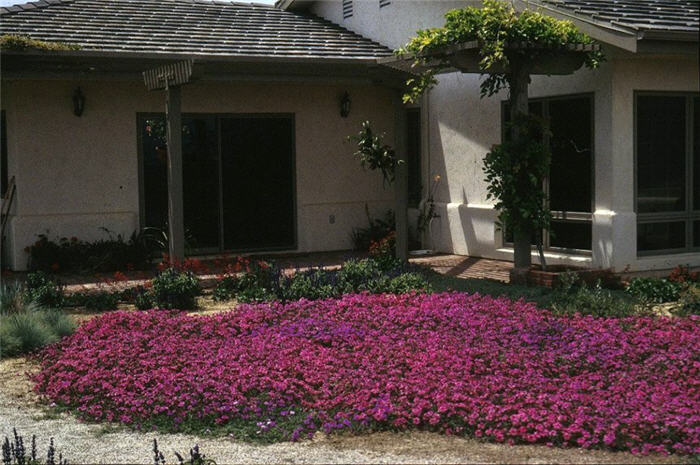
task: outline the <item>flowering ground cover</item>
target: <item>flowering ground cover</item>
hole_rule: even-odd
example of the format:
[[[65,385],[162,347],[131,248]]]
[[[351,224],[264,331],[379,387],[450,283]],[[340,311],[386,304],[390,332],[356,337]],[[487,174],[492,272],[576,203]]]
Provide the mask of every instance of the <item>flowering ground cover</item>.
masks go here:
[[[427,295],[348,295],[339,299],[244,305],[231,312],[203,317],[168,311],[110,313],[85,323],[72,336],[40,354],[41,370],[35,377],[36,390],[57,405],[70,408],[89,420],[117,421],[138,427],[201,432],[209,430],[268,440],[295,439],[319,431],[427,428],[449,434],[465,434],[496,441],[629,450],[636,453],[667,452],[691,454],[700,452],[700,318],[629,318],[557,317],[528,303],[460,293]]]

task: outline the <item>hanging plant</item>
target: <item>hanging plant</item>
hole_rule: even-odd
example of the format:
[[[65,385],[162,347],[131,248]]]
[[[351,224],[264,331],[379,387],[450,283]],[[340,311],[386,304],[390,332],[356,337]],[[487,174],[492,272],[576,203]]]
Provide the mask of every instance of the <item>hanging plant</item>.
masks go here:
[[[359,159],[363,169],[376,170],[380,170],[385,184],[391,184],[395,178],[395,172],[397,165],[404,162],[398,159],[393,148],[383,142],[384,134],[378,135],[373,132],[369,121],[362,122],[362,129],[357,135],[349,136],[349,140],[357,144],[357,149],[353,154]]]

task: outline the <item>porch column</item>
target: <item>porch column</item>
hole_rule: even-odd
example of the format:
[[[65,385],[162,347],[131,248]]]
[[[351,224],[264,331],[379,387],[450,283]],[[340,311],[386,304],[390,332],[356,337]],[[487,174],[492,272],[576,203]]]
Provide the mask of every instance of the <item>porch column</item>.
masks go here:
[[[170,86],[166,85],[166,122],[168,165],[168,232],[169,254],[171,260],[184,260],[184,225],[183,202],[183,177],[181,103],[181,86]]]
[[[408,202],[408,172],[406,150],[407,145],[406,140],[407,133],[406,122],[406,111],[403,104],[401,92],[397,92],[394,101],[394,119],[395,123],[394,127],[395,149],[397,159],[401,161],[397,166],[395,172],[395,194],[396,252],[397,258],[404,262],[408,261],[408,218],[407,214]]]

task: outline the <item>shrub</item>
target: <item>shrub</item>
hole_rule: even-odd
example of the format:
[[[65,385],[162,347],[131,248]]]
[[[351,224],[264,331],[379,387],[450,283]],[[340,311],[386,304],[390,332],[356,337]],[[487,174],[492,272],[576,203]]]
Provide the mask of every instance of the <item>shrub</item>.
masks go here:
[[[24,287],[19,283],[7,283],[0,286],[0,314],[4,315],[22,312],[29,302]]]
[[[698,282],[700,278],[700,273],[696,272],[691,272],[689,266],[679,265],[673,269],[669,275],[668,280],[674,282],[681,283],[685,283]]]
[[[3,357],[19,355],[30,352],[56,342],[60,339],[73,333],[75,325],[70,318],[59,310],[44,310],[33,307],[27,307],[23,312],[0,316],[0,346]]]
[[[38,393],[88,420],[107,421],[171,431],[201,431],[207,428],[218,434],[249,435],[260,440],[297,439],[318,431],[425,430],[471,436],[498,442],[537,443],[573,447],[689,454],[700,452],[700,430],[695,426],[700,399],[692,387],[697,378],[697,356],[700,340],[698,318],[635,317],[616,319],[576,315],[560,317],[525,302],[456,293],[424,295],[346,295],[339,299],[242,305],[235,311],[206,316],[192,316],[178,312],[111,312],[85,322],[71,338],[40,353],[40,371],[33,377]]]
[[[47,235],[43,234],[38,235],[39,239],[34,244],[27,248],[29,255],[29,269],[47,272],[81,272],[85,273],[113,271],[132,269],[147,269],[150,265],[153,249],[153,245],[145,233],[138,234],[134,233],[127,242],[121,235],[114,236],[111,232],[105,229],[110,237],[92,242],[82,241],[75,237],[69,238],[60,238],[57,242],[49,239]]]
[[[26,284],[26,294],[28,299],[44,307],[51,307],[55,308],[62,307],[65,299],[62,285],[58,282],[51,279],[48,275],[43,272],[34,272],[27,275]]]
[[[171,309],[183,309],[181,310],[193,309],[197,306],[195,298],[201,294],[201,290],[198,278],[192,271],[179,271],[173,268],[169,268],[161,272],[153,279],[152,286],[152,294],[153,302],[158,308]]]
[[[700,285],[694,283],[683,287],[685,288],[680,292],[679,299],[681,306],[680,310],[678,313],[683,316],[692,315],[700,315]]]
[[[313,300],[335,297],[339,294],[336,285],[336,273],[321,269],[311,269],[313,270],[299,271],[290,276],[282,278],[280,285],[280,300],[285,301],[289,301],[298,300],[302,298]]]
[[[427,280],[422,274],[414,272],[410,272],[408,273],[402,273],[389,281],[386,290],[382,290],[381,292],[385,292],[397,294],[403,294],[413,292],[428,293],[433,290]]]
[[[138,286],[132,290],[134,304],[138,310],[146,310],[154,308],[153,296],[151,292],[143,286]]]
[[[366,259],[360,260],[352,259],[345,262],[337,273],[337,282],[341,293],[351,293],[361,291],[368,291],[373,286],[373,282],[381,278],[383,273],[377,261],[370,259]]]
[[[351,237],[354,249],[358,251],[368,251],[372,242],[377,242],[382,240],[393,231],[395,231],[395,219],[393,211],[389,210],[385,213],[384,218],[372,218],[370,214],[368,205],[365,205],[365,213],[367,218],[368,224],[367,228],[358,227],[353,229],[351,233]]]
[[[682,287],[681,283],[676,281],[671,281],[667,279],[648,277],[638,277],[631,280],[627,286],[626,291],[631,295],[639,299],[652,303],[663,303],[677,301]]]
[[[78,292],[66,297],[66,304],[72,306],[82,306],[88,309],[98,311],[114,310],[118,308],[118,304],[122,296],[121,292],[98,291],[86,293]]]
[[[623,294],[614,292],[603,288],[599,281],[592,287],[587,286],[576,273],[563,273],[559,281],[560,285],[558,289],[553,292],[550,306],[555,313],[563,315],[572,315],[577,314],[599,317],[626,317],[642,313],[646,310],[644,306]]]

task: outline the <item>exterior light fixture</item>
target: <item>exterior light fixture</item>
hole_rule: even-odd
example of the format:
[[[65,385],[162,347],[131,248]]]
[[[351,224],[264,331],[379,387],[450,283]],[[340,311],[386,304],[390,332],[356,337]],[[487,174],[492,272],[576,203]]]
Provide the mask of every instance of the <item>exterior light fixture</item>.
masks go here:
[[[73,104],[73,111],[74,115],[80,117],[84,110],[85,102],[85,98],[81,91],[79,86],[75,91],[72,98]]]
[[[350,96],[349,95],[347,91],[345,91],[340,101],[340,116],[344,118],[347,118],[350,112],[351,104]]]

